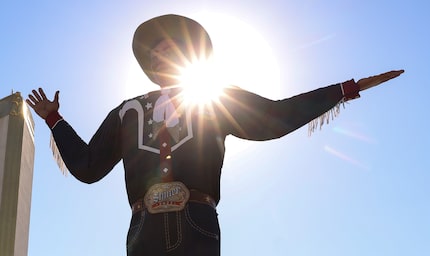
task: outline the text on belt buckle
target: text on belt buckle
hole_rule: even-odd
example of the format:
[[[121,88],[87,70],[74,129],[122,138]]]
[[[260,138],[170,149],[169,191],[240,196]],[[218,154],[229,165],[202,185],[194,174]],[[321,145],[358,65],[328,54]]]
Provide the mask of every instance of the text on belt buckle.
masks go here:
[[[145,205],[149,212],[153,214],[158,213],[177,211],[183,210],[185,206],[189,199],[190,194],[188,188],[181,182],[170,182],[166,183],[161,183],[155,184],[149,188],[148,192],[145,194],[144,201]]]

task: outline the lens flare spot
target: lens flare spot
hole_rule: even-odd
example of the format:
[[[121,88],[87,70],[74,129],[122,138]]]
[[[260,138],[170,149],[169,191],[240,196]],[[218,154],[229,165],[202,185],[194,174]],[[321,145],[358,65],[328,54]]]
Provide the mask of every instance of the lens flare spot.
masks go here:
[[[333,148],[327,145],[325,147],[324,145],[324,150],[340,159],[341,159],[352,164],[360,167],[367,170],[370,169],[362,163],[355,159]]]

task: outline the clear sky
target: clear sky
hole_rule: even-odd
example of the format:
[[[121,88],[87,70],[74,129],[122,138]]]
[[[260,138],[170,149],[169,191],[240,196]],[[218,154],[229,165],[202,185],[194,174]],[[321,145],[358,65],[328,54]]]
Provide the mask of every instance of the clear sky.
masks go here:
[[[369,0],[351,1],[269,0],[261,1],[201,0],[113,1],[109,0],[19,1],[0,1],[0,98],[8,96],[12,90],[19,91],[25,96],[34,88],[43,87],[49,96],[60,90],[60,112],[87,142],[108,112],[124,100],[157,88],[141,72],[131,50],[131,42],[134,31],[141,22],[161,14],[174,13],[194,18],[206,26],[214,41],[215,55],[219,54],[229,68],[238,70],[238,76],[230,78],[238,85],[274,99],[281,99],[324,86],[353,78],[357,79],[395,69],[406,69],[403,75],[378,87],[362,92],[362,97],[347,104],[338,117],[309,137],[304,127],[278,140],[246,143],[233,138],[228,138],[227,153],[222,175],[221,200],[218,209],[222,233],[222,255],[288,255],[295,256],[430,255],[430,169],[428,103],[430,62],[429,3],[425,1],[382,1]],[[63,176],[53,160],[49,145],[49,129],[34,113],[36,151],[31,212],[29,255],[126,255],[125,242],[131,213],[126,196],[122,164],[118,164],[109,175],[97,183],[90,185],[81,183],[71,176]]]

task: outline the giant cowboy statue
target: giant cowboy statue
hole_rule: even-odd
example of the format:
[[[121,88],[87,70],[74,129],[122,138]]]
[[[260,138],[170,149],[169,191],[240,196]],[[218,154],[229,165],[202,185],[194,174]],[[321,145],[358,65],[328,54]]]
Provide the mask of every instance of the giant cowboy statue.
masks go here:
[[[193,56],[209,57],[212,53],[211,39],[204,28],[194,20],[179,15],[164,15],[144,22],[136,30],[133,40],[133,52],[141,67],[150,80],[160,86],[160,90],[154,91],[123,102],[109,113],[89,142],[85,143],[59,113],[59,95],[57,90],[52,101],[48,99],[42,89],[34,90],[26,101],[40,117],[44,119],[51,130],[60,154],[68,170],[79,180],[86,183],[96,182],[108,174],[119,161],[123,160],[126,186],[132,216],[127,238],[127,256],[154,255],[220,255],[220,233],[216,209],[220,196],[220,176],[225,152],[224,143],[226,136],[230,134],[248,140],[269,140],[279,138],[297,129],[328,112],[340,103],[359,97],[359,92],[370,88],[400,75],[404,70],[392,71],[356,81],[351,80],[321,88],[286,99],[275,101],[264,98],[235,86],[226,86],[218,99],[205,106],[204,110],[191,104],[184,104],[183,88],[178,78],[183,67],[193,61]]]

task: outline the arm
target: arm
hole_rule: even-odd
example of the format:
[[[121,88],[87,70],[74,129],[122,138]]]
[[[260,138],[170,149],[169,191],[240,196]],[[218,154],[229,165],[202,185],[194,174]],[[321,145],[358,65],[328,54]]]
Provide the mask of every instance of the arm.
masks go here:
[[[56,92],[53,101],[49,101],[41,88],[38,92],[33,89],[33,95],[29,95],[27,102],[35,111],[39,116],[45,120],[52,132],[57,146],[65,164],[71,173],[78,179],[83,182],[88,183],[96,182],[105,176],[121,159],[120,134],[120,127],[119,117],[112,112],[108,116],[97,131],[88,144],[83,141],[74,130],[61,116],[58,112],[59,107],[58,92]]]
[[[237,88],[228,89],[225,96],[218,105],[221,113],[223,126],[228,128],[226,134],[232,134],[238,137],[253,140],[267,140],[281,137],[299,128],[314,119],[325,113],[342,101],[347,101],[359,97],[359,92],[378,85],[382,83],[398,76],[405,71],[402,70],[387,72],[379,75],[361,79],[356,83],[352,80],[342,83],[315,90],[310,92],[298,95],[291,98],[278,101],[273,101]]]
[[[299,128],[334,107],[343,97],[340,84],[322,88],[286,99],[274,101],[246,91],[238,88],[227,89],[226,94],[220,102],[222,113],[221,118],[223,126],[227,128],[227,133],[241,138],[253,140],[267,140],[281,137]],[[356,85],[353,81],[349,81],[349,85]],[[354,91],[358,93],[358,88]]]

